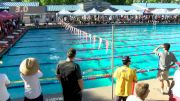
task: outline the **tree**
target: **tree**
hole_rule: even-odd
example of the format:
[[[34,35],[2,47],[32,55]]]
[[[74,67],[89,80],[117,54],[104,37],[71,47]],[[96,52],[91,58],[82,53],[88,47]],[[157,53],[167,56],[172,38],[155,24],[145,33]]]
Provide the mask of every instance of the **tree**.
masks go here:
[[[129,5],[133,3],[133,0],[126,0],[125,3],[125,4]]]
[[[39,0],[37,0],[22,0],[22,2],[35,2]]]
[[[74,0],[74,2],[75,4],[83,2],[83,0]]]
[[[155,0],[149,0],[146,2],[151,3],[155,3],[157,1]]]
[[[44,5],[42,6],[46,5],[49,5],[51,2],[51,0],[40,0],[40,5]]]

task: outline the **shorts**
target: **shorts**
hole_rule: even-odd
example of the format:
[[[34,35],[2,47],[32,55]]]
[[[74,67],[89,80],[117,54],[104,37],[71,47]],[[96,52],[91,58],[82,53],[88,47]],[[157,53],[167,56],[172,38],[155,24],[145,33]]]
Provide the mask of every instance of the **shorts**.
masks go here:
[[[166,71],[162,70],[158,70],[158,76],[157,76],[159,80],[168,80],[169,72],[170,71],[164,70]]]
[[[115,101],[126,101],[127,97],[128,96],[116,96]]]
[[[26,97],[25,96],[24,101],[43,101],[43,95],[41,94],[40,96],[34,99],[30,99]]]
[[[63,94],[64,98],[64,101],[82,101],[82,92],[80,90],[80,92],[72,94]]]

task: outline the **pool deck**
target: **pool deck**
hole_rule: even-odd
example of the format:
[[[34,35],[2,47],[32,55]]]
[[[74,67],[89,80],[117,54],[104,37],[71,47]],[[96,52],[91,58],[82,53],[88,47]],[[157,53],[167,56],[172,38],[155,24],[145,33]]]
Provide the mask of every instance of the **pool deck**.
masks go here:
[[[111,91],[112,87],[110,86],[106,87],[102,87],[89,89],[84,90],[83,95],[83,101],[113,101],[112,98],[112,89]],[[151,79],[150,80],[138,81],[141,82],[149,83],[150,85],[150,92],[148,96],[145,101],[168,101],[168,97],[169,97],[166,93],[166,95],[161,94],[160,91],[159,86],[160,84],[157,79]],[[58,93],[60,94],[56,94],[44,95],[44,101],[63,101],[62,98],[62,94]],[[15,100],[11,100],[14,101],[23,101],[23,99],[17,99]],[[172,79],[171,77],[170,79]]]

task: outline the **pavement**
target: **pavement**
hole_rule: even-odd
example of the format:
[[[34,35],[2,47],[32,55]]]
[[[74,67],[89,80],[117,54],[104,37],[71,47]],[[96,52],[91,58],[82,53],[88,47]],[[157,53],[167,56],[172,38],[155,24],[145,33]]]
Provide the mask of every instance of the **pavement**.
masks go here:
[[[112,87],[110,86],[106,86],[108,87],[101,87],[97,88],[85,89],[83,92],[83,101],[113,101],[112,96]],[[168,101],[169,96],[166,94],[161,94],[160,91],[160,84],[157,79],[149,79],[151,80],[138,81],[140,82],[149,83],[150,85],[150,92],[148,96],[145,101]],[[57,93],[59,94],[54,94],[44,95],[44,101],[63,101],[62,93]],[[19,98],[21,99],[15,99],[11,101],[23,101],[23,98]],[[169,79],[172,80],[172,78]],[[167,85],[166,83],[165,85]]]

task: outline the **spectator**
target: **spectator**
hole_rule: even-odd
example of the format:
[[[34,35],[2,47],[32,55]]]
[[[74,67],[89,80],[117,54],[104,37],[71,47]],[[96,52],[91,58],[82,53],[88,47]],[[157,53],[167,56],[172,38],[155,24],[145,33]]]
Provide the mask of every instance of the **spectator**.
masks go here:
[[[124,66],[121,67],[116,70],[114,74],[114,77],[117,78],[116,86],[115,91],[116,101],[126,101],[127,97],[130,95],[131,95],[132,90],[132,86],[133,82],[137,82],[137,79],[136,72],[134,72],[134,70],[129,67],[130,65],[130,63],[131,61],[129,56],[124,56],[126,57],[123,57],[122,61]]]
[[[173,79],[173,80],[170,87],[169,91],[169,95],[170,95],[169,101],[180,101],[180,65],[177,71],[176,69]]]
[[[0,72],[0,93],[1,91],[0,96],[0,101],[10,101],[10,95],[7,90],[7,86],[10,84],[10,80],[8,78],[6,74],[1,74]],[[2,64],[2,61],[0,61],[0,64]]]
[[[136,86],[135,90],[136,94],[137,95],[132,95],[128,96],[127,100],[125,101],[145,101],[145,99],[148,95],[150,91],[149,88],[149,84],[145,83],[138,83]]]
[[[49,17],[46,17],[45,21],[46,19],[46,25],[48,25],[49,21]]]
[[[73,61],[75,57],[76,53],[76,50],[72,48],[70,48],[67,53],[67,57],[66,61],[61,61],[58,63],[56,72],[58,80],[61,82],[63,90],[64,101],[81,101],[82,97],[83,83],[82,76],[81,72],[80,67],[78,64]]]
[[[25,96],[24,101],[43,101],[43,97],[40,84],[39,78],[42,77],[43,74],[42,73],[40,70],[38,61],[34,58],[28,58],[24,60],[23,60],[20,66],[20,73],[21,71],[20,75],[24,82],[25,94]]]
[[[170,84],[169,80],[168,79],[169,72],[169,68],[175,64],[175,62],[177,62],[176,58],[172,52],[169,52],[170,46],[170,44],[168,43],[164,43],[164,44],[159,46],[156,48],[155,48],[153,52],[157,55],[159,56],[159,69],[158,74],[157,76],[159,80],[161,83],[161,93],[164,94],[164,82],[162,81],[166,80],[167,82],[167,90],[169,90]],[[162,47],[164,51],[165,52],[159,52],[158,49]]]

